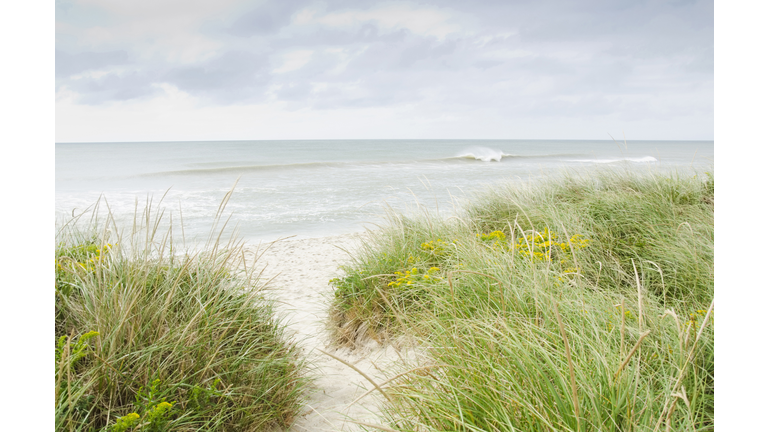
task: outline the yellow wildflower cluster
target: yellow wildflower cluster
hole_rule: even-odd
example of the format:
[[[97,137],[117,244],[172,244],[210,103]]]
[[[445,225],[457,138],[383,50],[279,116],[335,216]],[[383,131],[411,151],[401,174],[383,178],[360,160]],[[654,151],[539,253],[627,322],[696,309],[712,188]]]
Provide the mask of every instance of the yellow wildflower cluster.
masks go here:
[[[497,230],[487,234],[483,233],[476,234],[476,237],[480,239],[481,240],[486,241],[497,240],[502,241],[506,239],[506,235],[501,231]]]
[[[116,245],[110,244],[106,244],[101,247],[95,244],[91,244],[87,245],[80,245],[69,249],[65,255],[71,260],[70,262],[89,272],[94,270],[96,264],[102,261],[109,251]],[[62,261],[60,257],[55,260],[57,270],[63,270]]]
[[[55,355],[57,365],[62,360],[62,356],[65,352],[65,345],[69,345],[67,361],[69,362],[69,367],[71,367],[82,358],[86,356],[92,350],[87,341],[99,335],[99,332],[95,331],[90,331],[78,337],[77,341],[72,340],[67,336],[63,336],[59,337],[56,344]]]
[[[564,270],[563,271],[563,276],[558,277],[557,279],[561,282],[565,282],[566,278],[567,277],[565,276],[578,274],[578,273],[580,269],[579,267],[569,267]],[[561,260],[562,263],[565,260]]]
[[[703,319],[706,314],[706,310],[698,310],[694,312],[689,314],[689,318],[688,323],[689,324],[693,325],[695,327],[698,323],[699,319]]]
[[[501,231],[497,230],[487,234],[483,233],[476,234],[476,237],[480,240],[486,242],[491,242],[491,248],[499,250],[504,251],[508,248],[506,241],[506,235]]]
[[[562,242],[556,240],[560,237],[555,233],[546,228],[541,232],[534,232],[518,239],[515,247],[522,256],[533,256],[533,258],[540,260],[550,260],[553,254],[553,251],[559,248],[563,253],[569,253],[572,249],[582,249],[589,245],[590,240],[585,238],[580,234],[573,235],[568,241]]]
[[[113,432],[124,432],[132,429],[137,426],[140,420],[140,416],[137,412],[133,412],[118,418],[115,424],[112,429]]]
[[[421,249],[437,256],[440,256],[445,254],[448,244],[448,243],[439,238],[436,240],[430,240],[429,242],[425,242],[421,244]]]
[[[151,430],[157,430],[156,428],[162,428],[168,420],[167,416],[173,408],[173,403],[162,401],[145,412],[143,424]],[[142,422],[142,416],[135,412],[132,412],[124,416],[118,418],[112,428],[112,432],[126,432],[135,428]]]
[[[432,267],[424,273],[421,273],[418,268],[415,267],[404,272],[397,272],[393,273],[398,277],[395,281],[389,283],[388,286],[400,287],[402,285],[412,285],[416,282],[422,281],[427,282],[434,282],[443,279],[434,275],[439,272],[440,269],[436,267]]]
[[[580,234],[576,234],[570,238],[570,244],[573,248],[577,249],[581,249],[586,247],[590,244],[590,240],[585,238]],[[568,246],[568,243],[566,243],[565,246],[560,245],[563,247]]]
[[[161,425],[167,420],[165,417],[170,411],[173,407],[173,403],[162,401],[150,409],[146,414],[146,421],[153,425]]]

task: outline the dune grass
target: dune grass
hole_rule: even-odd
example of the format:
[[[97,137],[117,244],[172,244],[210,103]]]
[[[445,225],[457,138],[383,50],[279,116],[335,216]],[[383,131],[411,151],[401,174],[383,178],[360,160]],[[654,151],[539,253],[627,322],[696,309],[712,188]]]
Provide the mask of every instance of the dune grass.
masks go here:
[[[281,323],[275,319],[270,305],[260,296],[258,276],[245,262],[241,243],[233,239],[222,245],[215,230],[205,250],[180,250],[169,231],[158,231],[162,214],[154,212],[150,203],[126,230],[120,230],[110,214],[98,220],[98,205],[87,222],[87,215],[60,225],[56,240],[56,431],[266,430],[275,425],[289,425],[300,407],[306,382],[303,363],[294,346],[286,341]]]
[[[714,429],[714,177],[710,174],[694,176],[600,172],[587,177],[572,175],[531,184],[508,184],[479,195],[460,217],[444,220],[425,214],[412,217],[391,213],[389,226],[372,235],[354,262],[344,268],[344,275],[332,281],[336,292],[331,314],[338,343],[354,345],[362,336],[381,338],[399,334],[412,335],[428,350],[432,363],[389,382],[385,419],[392,429],[420,431],[575,431],[701,430]]]

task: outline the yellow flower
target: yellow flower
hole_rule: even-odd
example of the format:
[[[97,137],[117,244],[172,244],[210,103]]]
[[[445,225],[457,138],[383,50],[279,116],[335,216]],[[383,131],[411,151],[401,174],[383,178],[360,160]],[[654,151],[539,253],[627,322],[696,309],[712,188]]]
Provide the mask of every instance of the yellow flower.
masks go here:
[[[172,404],[168,402],[164,401],[160,403],[154,408],[157,410],[167,410],[171,408],[172,408]]]

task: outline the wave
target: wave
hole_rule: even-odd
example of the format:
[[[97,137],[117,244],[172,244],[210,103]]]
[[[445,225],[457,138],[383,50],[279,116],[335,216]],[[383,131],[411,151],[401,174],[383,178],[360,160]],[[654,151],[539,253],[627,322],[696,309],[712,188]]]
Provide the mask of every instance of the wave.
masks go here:
[[[315,162],[293,163],[262,165],[245,165],[207,168],[195,168],[166,171],[161,171],[142,174],[141,177],[149,177],[175,175],[188,176],[236,173],[250,173],[299,169],[341,168],[350,167],[375,166],[386,166],[410,164],[444,162],[449,162],[456,159],[469,158],[469,154],[460,156],[417,160],[385,161],[369,161]]]
[[[485,162],[492,162],[490,161],[500,162],[503,157],[514,157],[515,155],[502,153],[502,151],[485,147],[472,147],[451,158],[445,158],[448,159],[470,159],[479,160]]]
[[[605,159],[577,159],[567,160],[567,162],[593,163],[603,164],[610,163],[626,162],[641,163],[653,163],[658,161],[655,157],[651,156],[643,156],[645,157],[633,158],[617,158]]]
[[[525,155],[504,153],[502,150],[493,149],[485,147],[473,147],[459,153],[458,155],[436,160],[454,160],[461,159],[476,160],[484,162],[499,162],[504,158],[527,159],[547,159],[569,157],[577,157],[582,155],[576,154],[531,154]]]
[[[344,166],[350,164],[343,162],[308,162],[304,163],[275,164],[267,165],[252,165],[234,166],[210,168],[199,168],[168,171],[156,172],[144,174],[144,176],[181,175],[219,174],[249,172],[272,171],[277,171],[295,168],[313,168],[336,167]]]
[[[198,176],[205,175],[253,173],[275,171],[319,169],[328,168],[351,168],[369,166],[393,166],[426,163],[457,163],[465,161],[498,162],[505,158],[526,159],[561,159],[567,157],[577,157],[585,155],[573,154],[542,154],[530,155],[508,154],[500,150],[483,147],[472,147],[453,156],[423,159],[383,160],[356,161],[352,160],[342,161],[300,162],[291,163],[261,164],[211,167],[200,167],[147,173],[139,175],[139,177],[175,176]],[[620,160],[580,159],[574,159],[570,162],[605,163],[615,162]],[[646,162],[645,158],[631,161]],[[654,157],[647,157],[652,161],[656,161]]]

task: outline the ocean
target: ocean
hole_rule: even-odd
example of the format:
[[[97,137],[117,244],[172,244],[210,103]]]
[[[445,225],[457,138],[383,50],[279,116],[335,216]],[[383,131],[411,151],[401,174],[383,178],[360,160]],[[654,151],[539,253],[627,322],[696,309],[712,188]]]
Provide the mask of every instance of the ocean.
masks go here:
[[[56,219],[59,224],[91,207],[99,200],[101,209],[108,207],[120,224],[130,224],[136,209],[142,210],[148,201],[173,219],[175,236],[182,232],[187,243],[203,242],[207,237],[222,199],[235,186],[225,210],[225,218],[229,217],[227,230],[248,241],[268,241],[290,236],[301,238],[344,234],[380,224],[386,207],[407,212],[417,210],[419,205],[448,217],[477,191],[505,181],[520,182],[561,175],[564,171],[587,172],[605,168],[688,173],[710,171],[714,166],[714,141],[629,141],[523,140],[327,140],[287,141],[160,142],[122,143],[56,143]]]

